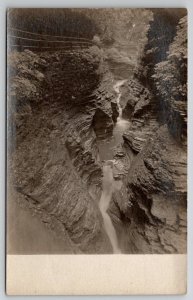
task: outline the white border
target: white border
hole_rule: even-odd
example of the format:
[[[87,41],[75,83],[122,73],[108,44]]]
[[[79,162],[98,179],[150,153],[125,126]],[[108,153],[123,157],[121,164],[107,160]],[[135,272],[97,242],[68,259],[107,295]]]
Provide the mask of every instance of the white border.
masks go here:
[[[191,195],[193,195],[193,154],[193,141],[192,137],[193,129],[193,103],[192,99],[193,95],[193,1],[189,0],[184,1],[180,0],[165,0],[159,1],[151,0],[135,0],[131,1],[127,0],[109,0],[111,1],[99,0],[92,1],[86,0],[73,0],[69,1],[65,0],[33,0],[29,1],[25,0],[1,0],[0,7],[0,36],[1,40],[0,49],[0,64],[1,62],[0,71],[0,95],[1,99],[0,106],[0,120],[1,124],[0,129],[0,161],[1,165],[0,188],[0,211],[1,233],[0,231],[1,248],[0,271],[1,269],[0,278],[0,298],[5,299],[7,298],[4,293],[5,289],[5,273],[4,269],[5,263],[4,240],[5,237],[4,232],[5,217],[4,212],[5,207],[4,203],[5,195],[5,176],[4,172],[5,162],[5,11],[6,7],[184,7],[188,8],[189,20],[189,73],[188,71],[189,79],[189,101],[188,105],[189,109],[188,130],[189,139],[188,173],[188,213],[189,217],[188,222],[188,227],[189,231],[188,238],[188,283],[188,293],[183,299],[192,299],[193,297],[193,238],[193,201]],[[46,296],[44,297],[30,297],[30,299],[36,299],[49,298]],[[152,296],[156,299],[164,299],[164,296]],[[173,296],[172,299],[182,299],[182,297],[180,296]],[[21,299],[21,297],[14,297],[14,299]],[[138,297],[129,297],[132,298],[138,300]],[[149,296],[144,296],[144,298],[149,299]],[[59,299],[56,295],[53,299]]]
[[[7,260],[7,271],[9,275],[7,281],[7,293],[10,295],[126,295],[165,294],[169,295],[174,294],[186,294],[186,255],[8,255]]]

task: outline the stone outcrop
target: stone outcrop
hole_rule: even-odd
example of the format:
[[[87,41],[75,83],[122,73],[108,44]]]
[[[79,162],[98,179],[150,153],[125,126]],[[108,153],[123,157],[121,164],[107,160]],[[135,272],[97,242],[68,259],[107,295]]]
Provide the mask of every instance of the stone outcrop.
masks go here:
[[[130,146],[135,153],[140,152],[147,140],[158,127],[158,124],[156,118],[156,113],[155,100],[152,94],[147,87],[145,87],[137,78],[127,82],[124,88],[123,100],[121,99],[123,107],[123,117],[128,118],[132,121],[130,128],[123,134],[123,138],[125,142]],[[125,101],[127,93],[129,95],[127,101]]]
[[[116,123],[117,119],[119,115],[118,107],[117,103],[115,99],[112,99],[111,103],[112,113],[112,118],[114,123]]]

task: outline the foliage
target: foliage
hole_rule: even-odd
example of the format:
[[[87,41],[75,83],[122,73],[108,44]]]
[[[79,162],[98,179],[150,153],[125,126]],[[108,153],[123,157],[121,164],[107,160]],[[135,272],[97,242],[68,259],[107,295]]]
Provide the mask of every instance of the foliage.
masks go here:
[[[8,27],[12,27],[23,30],[41,34],[45,34],[63,36],[81,37],[88,38],[92,38],[98,31],[97,27],[92,20],[87,17],[78,9],[58,8],[60,9],[52,8],[27,8],[19,9],[13,8],[8,10]]]
[[[173,42],[170,46],[166,60],[159,63],[155,66],[155,74],[153,77],[156,82],[156,86],[159,93],[163,98],[167,98],[171,100],[180,101],[186,101],[187,97],[187,33],[186,35],[187,27],[187,19],[185,16],[179,23],[177,30],[177,34]]]
[[[15,51],[11,52],[8,56],[8,75],[9,89],[8,91],[10,96],[15,96],[18,102],[25,101],[27,98],[35,101],[37,100],[36,95],[37,89],[40,85],[44,79],[44,75],[41,71],[45,68],[45,61],[39,57],[39,56],[28,50],[23,51],[25,52],[19,52]]]
[[[183,17],[180,21],[177,27],[177,33],[173,41],[170,46],[168,51],[166,60],[159,63],[155,66],[155,74],[152,76],[155,81],[157,93],[157,96],[160,97],[160,102],[163,108],[164,108],[164,112],[170,127],[174,130],[176,134],[181,135],[186,133],[182,132],[186,129],[187,105],[187,17]]]

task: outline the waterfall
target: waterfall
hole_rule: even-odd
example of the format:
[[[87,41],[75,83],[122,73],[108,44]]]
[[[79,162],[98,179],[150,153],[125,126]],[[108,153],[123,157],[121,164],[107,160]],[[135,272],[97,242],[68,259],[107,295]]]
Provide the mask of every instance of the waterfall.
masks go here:
[[[110,217],[107,211],[111,200],[113,191],[118,188],[113,176],[113,161],[106,158],[105,163],[103,167],[103,188],[101,197],[99,203],[99,208],[101,212],[103,218],[104,224],[105,229],[111,243],[113,249],[113,253],[122,253],[118,245],[118,241],[115,229],[112,222]],[[122,118],[122,108],[120,102],[121,95],[120,88],[127,80],[118,80],[113,87],[117,94],[117,98],[116,100],[118,108],[119,114],[118,118],[114,128],[112,141],[109,143],[104,145],[104,152],[110,152],[110,148],[111,148],[119,144],[122,140],[122,134],[128,126],[129,122]],[[103,156],[105,155],[103,152]]]
[[[118,80],[114,86],[114,89],[117,94],[118,95],[116,100],[118,107],[119,115],[117,121],[117,122],[124,121],[122,117],[122,108],[120,102],[121,95],[120,88],[127,80],[119,80],[119,82]]]
[[[107,212],[111,199],[114,188],[113,183],[114,183],[113,172],[112,167],[107,163],[103,167],[103,189],[99,204],[99,207],[103,218],[104,224],[105,229],[111,243],[113,249],[113,253],[121,253],[121,251],[118,245],[118,241],[115,229],[108,213]]]

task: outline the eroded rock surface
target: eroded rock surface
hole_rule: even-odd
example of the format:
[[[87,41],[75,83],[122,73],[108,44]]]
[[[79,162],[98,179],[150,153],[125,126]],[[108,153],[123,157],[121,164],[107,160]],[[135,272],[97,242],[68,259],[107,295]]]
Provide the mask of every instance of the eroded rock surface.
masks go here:
[[[14,175],[12,179],[16,190],[33,206],[35,212],[41,212],[42,216],[50,215],[60,223],[74,245],[72,251],[77,248],[86,253],[102,253],[111,252],[111,246],[103,227],[97,201],[101,192],[101,165],[98,159],[98,151],[96,145],[97,128],[103,130],[113,127],[111,104],[112,95],[107,91],[108,79],[105,71],[99,76],[96,72],[100,64],[100,56],[89,58],[89,51],[82,51],[74,53],[56,54],[50,55],[41,53],[41,57],[28,51],[17,55],[17,60],[32,58],[43,64],[44,68],[40,83],[36,78],[34,98],[29,96],[29,103],[23,102],[17,93],[17,100],[21,107],[17,106],[17,110],[11,114],[10,118],[18,117],[14,124],[18,128],[15,142],[16,148],[12,154],[12,159],[10,163],[10,172]],[[98,111],[106,117],[106,121],[101,129],[101,119],[96,118]],[[20,88],[20,77],[23,81],[25,76],[22,71],[15,80],[15,84]],[[49,217],[47,222],[52,226],[53,220]],[[27,106],[29,109],[23,117],[23,113]],[[36,100],[40,102],[37,106],[33,105]],[[25,66],[25,60],[22,64],[28,69],[30,65]],[[27,76],[29,76],[29,70],[26,70]],[[22,130],[22,138],[19,131]],[[71,71],[70,75],[67,70]]]
[[[130,168],[123,180],[123,185],[121,191],[115,193],[110,210],[115,225],[119,233],[120,241],[126,253],[186,253],[186,207],[187,187],[186,178],[187,174],[186,139],[186,107],[187,96],[185,70],[186,66],[186,17],[180,20],[178,25],[176,19],[169,22],[173,29],[173,36],[168,38],[167,33],[163,34],[160,48],[152,49],[152,39],[157,33],[156,29],[157,23],[164,23],[165,17],[160,16],[158,11],[155,16],[148,33],[149,38],[145,48],[144,56],[132,80],[128,81],[123,88],[122,103],[124,116],[131,118],[131,126],[123,135],[126,152],[133,150],[133,156]],[[167,87],[170,83],[170,77],[173,81],[173,87]],[[179,67],[182,71],[182,76],[178,73]],[[162,49],[169,50],[165,55]],[[151,57],[156,51],[155,60]]]

